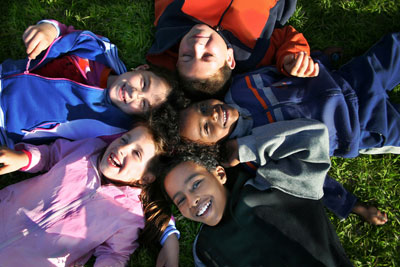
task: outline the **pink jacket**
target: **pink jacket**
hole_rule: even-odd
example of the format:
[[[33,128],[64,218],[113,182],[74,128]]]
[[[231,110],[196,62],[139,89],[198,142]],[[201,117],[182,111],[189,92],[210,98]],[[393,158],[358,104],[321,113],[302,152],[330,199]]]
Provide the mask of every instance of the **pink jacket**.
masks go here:
[[[37,146],[22,144],[23,148],[32,154],[31,161],[27,169],[28,172],[49,171],[43,174],[7,187],[0,191],[0,266],[61,266],[82,265],[93,255],[97,256],[95,266],[124,266],[130,255],[138,246],[137,238],[140,229],[144,227],[144,217],[141,203],[139,199],[140,189],[127,186],[118,187],[114,185],[101,185],[99,175],[97,171],[97,159],[102,150],[107,145],[102,140],[94,138],[72,142],[60,139],[50,146]]]

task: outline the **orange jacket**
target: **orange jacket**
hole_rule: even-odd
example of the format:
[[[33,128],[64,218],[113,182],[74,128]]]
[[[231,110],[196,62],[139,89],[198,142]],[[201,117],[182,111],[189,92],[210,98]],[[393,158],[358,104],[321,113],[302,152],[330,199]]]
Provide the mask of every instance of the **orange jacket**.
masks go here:
[[[277,65],[282,71],[282,62],[285,55],[302,51],[309,53],[309,46],[303,35],[290,26],[281,27],[295,10],[296,0],[251,0],[249,5],[249,0],[155,0],[155,19],[156,31],[155,40],[147,56],[148,62],[166,67],[170,69],[175,69],[177,58],[178,46],[181,39],[195,24],[204,23],[213,26],[218,26],[223,29],[223,34],[233,46],[237,65],[236,72],[243,72],[264,65]]]

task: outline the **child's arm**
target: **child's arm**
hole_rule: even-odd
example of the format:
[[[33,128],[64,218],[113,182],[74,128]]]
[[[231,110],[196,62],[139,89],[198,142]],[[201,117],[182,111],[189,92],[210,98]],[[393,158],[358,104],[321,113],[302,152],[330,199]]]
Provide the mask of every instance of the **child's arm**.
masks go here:
[[[22,151],[18,151],[5,147],[1,147],[0,150],[0,175],[1,175],[19,170],[22,168],[26,167],[30,162],[30,160],[29,156],[26,152]]]
[[[180,233],[177,229],[175,223],[174,217],[172,216],[165,231],[162,234],[160,242],[162,246],[162,248],[158,254],[156,266],[158,267],[167,266],[165,267],[179,266],[179,241]]]
[[[61,35],[61,36],[76,30],[71,26],[67,27],[67,26],[54,20],[41,20],[38,24],[29,26],[23,34],[22,38],[26,47],[26,53],[30,59],[35,59],[42,51],[46,50],[55,39]]]
[[[80,153],[86,155],[90,151],[82,151],[82,145],[88,142],[93,142],[93,147],[97,144],[94,144],[100,140],[94,139],[96,138],[76,141],[70,141],[65,139],[59,138],[55,142],[48,145],[40,145],[36,146],[31,144],[19,143],[15,145],[15,150],[24,152],[28,155],[29,163],[24,166],[19,170],[33,173],[47,171],[53,167],[57,162],[71,154]]]
[[[298,77],[313,77],[318,75],[319,69],[318,64],[313,62],[310,56],[310,48],[308,43],[304,36],[291,26],[286,26],[282,28],[276,28],[271,35],[270,46],[267,52],[267,58],[275,58],[277,68],[281,72],[287,75],[290,75]]]
[[[179,266],[179,243],[178,236],[175,234],[170,234],[165,241],[163,246],[159,253],[157,258],[156,267],[175,267]]]
[[[254,128],[251,135],[237,139],[238,147],[238,151],[240,162],[247,162],[254,161],[260,166],[257,170],[257,176],[268,181],[271,185],[283,191],[299,197],[314,199],[320,199],[323,195],[322,187],[327,173],[330,167],[328,131],[325,125],[317,121],[306,119],[296,119],[298,120],[282,121]]]

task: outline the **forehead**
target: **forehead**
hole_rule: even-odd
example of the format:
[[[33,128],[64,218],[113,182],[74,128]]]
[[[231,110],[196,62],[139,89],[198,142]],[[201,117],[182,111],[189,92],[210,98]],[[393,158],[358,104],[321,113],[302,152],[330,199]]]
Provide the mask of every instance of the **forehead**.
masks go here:
[[[182,162],[176,166],[167,174],[165,178],[164,183],[165,188],[170,196],[176,194],[174,193],[183,190],[188,182],[193,178],[204,172],[205,169],[201,166],[192,162]]]
[[[179,126],[180,135],[185,137],[191,140],[199,140],[201,137],[200,129],[201,125],[201,120],[203,116],[200,112],[197,112],[196,107],[192,106],[191,106],[186,109],[182,111],[181,111],[180,115]]]
[[[128,138],[128,142],[131,143],[140,141],[142,146],[154,146],[154,141],[152,135],[149,130],[146,126],[139,125],[129,131],[119,138],[124,138],[122,137]]]

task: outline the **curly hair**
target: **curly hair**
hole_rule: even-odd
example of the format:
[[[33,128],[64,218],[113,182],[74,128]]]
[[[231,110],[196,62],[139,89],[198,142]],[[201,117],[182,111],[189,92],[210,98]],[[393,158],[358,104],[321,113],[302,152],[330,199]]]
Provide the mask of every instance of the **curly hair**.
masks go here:
[[[206,79],[195,79],[186,77],[178,71],[180,85],[187,96],[194,100],[202,100],[212,98],[224,99],[223,98],[229,88],[231,82],[232,70],[226,61],[225,64],[212,76]]]
[[[158,156],[156,161],[157,165],[154,169],[154,174],[156,175],[156,179],[152,186],[156,188],[159,193],[159,197],[162,197],[164,202],[165,201],[171,204],[172,202],[165,191],[164,184],[165,177],[177,166],[182,163],[187,162],[192,162],[201,166],[205,168],[210,172],[214,170],[219,164],[219,146],[205,146],[192,142],[190,143],[181,143],[176,146],[174,153],[167,155],[163,154]]]

